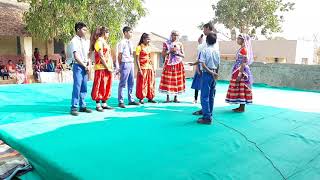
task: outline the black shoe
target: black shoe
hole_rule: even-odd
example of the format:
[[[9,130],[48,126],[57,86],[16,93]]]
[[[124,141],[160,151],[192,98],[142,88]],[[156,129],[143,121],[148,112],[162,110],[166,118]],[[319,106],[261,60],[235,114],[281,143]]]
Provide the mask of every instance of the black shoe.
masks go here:
[[[70,114],[74,116],[78,116],[79,114],[80,113],[76,110],[71,110]]]
[[[121,108],[126,108],[124,104],[125,103],[119,103],[118,107],[119,106]]]
[[[140,105],[140,103],[136,102],[131,102],[127,105]]]
[[[139,99],[139,102],[140,104],[144,104],[144,102],[142,98],[140,101]]]
[[[212,122],[213,121],[209,119],[199,118],[197,121],[197,123],[201,124],[210,125]]]
[[[200,111],[197,111],[191,114],[196,115],[202,115],[202,113],[203,115],[202,110],[198,110]]]
[[[108,106],[102,106],[103,109],[112,110],[115,108]]]
[[[151,101],[149,98],[148,102],[151,103],[157,103],[157,102],[151,99]]]
[[[96,110],[99,112],[103,112],[105,110],[101,107],[96,107]]]
[[[92,113],[92,110],[89,109],[85,107],[84,108],[80,108],[80,112]]]

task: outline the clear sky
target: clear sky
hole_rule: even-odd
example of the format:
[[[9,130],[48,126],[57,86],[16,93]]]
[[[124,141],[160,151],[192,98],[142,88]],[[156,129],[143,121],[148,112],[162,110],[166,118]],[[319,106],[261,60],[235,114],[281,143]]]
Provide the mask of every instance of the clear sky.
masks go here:
[[[219,0],[145,0],[145,4],[149,12],[147,16],[140,20],[138,26],[136,27],[136,31],[143,32],[154,32],[168,37],[172,29],[176,29],[180,31],[182,35],[187,35],[190,40],[196,40],[202,32],[197,27],[200,23],[209,21],[214,15],[211,5]],[[312,40],[313,34],[319,33],[319,41],[320,39],[320,0],[290,0],[296,3],[295,10],[285,14],[285,22],[282,24],[283,28],[283,32],[278,35],[289,39],[305,39]],[[218,29],[224,31],[223,26],[219,26]]]

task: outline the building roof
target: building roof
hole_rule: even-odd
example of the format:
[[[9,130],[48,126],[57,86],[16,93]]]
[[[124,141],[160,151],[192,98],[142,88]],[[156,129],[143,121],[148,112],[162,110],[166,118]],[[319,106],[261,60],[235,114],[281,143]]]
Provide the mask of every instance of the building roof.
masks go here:
[[[0,31],[0,36],[27,36],[28,34],[25,28],[25,24],[23,21],[23,13],[28,9],[28,5],[25,3],[18,3],[17,1],[11,0],[2,0],[0,3],[0,22],[1,26]]]

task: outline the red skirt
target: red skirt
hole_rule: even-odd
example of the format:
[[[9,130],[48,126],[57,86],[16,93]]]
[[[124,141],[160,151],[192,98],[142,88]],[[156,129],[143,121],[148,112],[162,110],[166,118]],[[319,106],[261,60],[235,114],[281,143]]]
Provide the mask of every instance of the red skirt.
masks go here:
[[[175,65],[165,65],[162,74],[159,89],[159,91],[163,93],[176,95],[185,92],[185,74],[183,62],[180,63]]]
[[[226,98],[226,102],[232,104],[251,104],[252,102],[252,90],[250,86],[245,83],[244,77],[241,78],[239,82],[236,82],[239,72],[239,69],[232,74],[232,76],[229,86]]]
[[[91,95],[92,99],[96,101],[106,101],[110,98],[111,94],[112,78],[112,74],[110,71],[106,70],[95,70],[94,80]]]
[[[151,69],[143,69],[141,70],[142,75],[139,73],[137,73],[136,90],[136,97],[139,99],[147,98],[150,100],[152,100],[155,96],[155,74],[153,70]]]

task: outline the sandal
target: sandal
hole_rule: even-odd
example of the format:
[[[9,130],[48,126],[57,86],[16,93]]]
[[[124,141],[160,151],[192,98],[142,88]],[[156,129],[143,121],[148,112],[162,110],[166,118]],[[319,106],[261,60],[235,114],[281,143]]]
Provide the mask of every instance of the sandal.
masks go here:
[[[96,110],[99,112],[103,112],[105,110],[101,107],[96,107]]]
[[[111,110],[115,108],[108,106],[102,106],[103,109]]]
[[[176,99],[175,98],[173,102],[175,103],[179,103],[181,102]]]
[[[154,100],[150,100],[149,98],[148,102],[151,103],[158,103]]]

